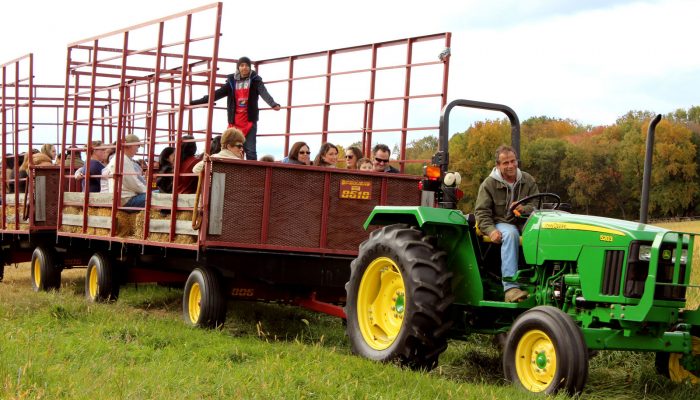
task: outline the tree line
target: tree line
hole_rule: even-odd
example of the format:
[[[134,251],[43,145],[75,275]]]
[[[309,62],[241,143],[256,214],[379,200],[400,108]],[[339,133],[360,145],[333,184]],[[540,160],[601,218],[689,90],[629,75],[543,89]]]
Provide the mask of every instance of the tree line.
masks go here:
[[[585,126],[573,120],[544,117],[534,117],[521,122],[521,141],[520,168],[534,176],[541,192],[559,193],[563,201],[571,204],[573,212],[635,220],[639,218],[639,212],[646,141],[648,127],[655,114],[648,111],[630,111],[610,126]],[[700,105],[686,109],[679,109],[664,116],[656,128],[649,202],[649,218],[662,218],[700,215]],[[472,212],[479,186],[495,165],[495,149],[501,144],[510,144],[510,125],[506,119],[477,122],[463,132],[455,134],[449,139],[450,170],[457,171],[463,176],[460,188],[465,193],[459,207],[465,212]],[[407,144],[406,159],[429,159],[437,149],[437,137],[426,137]],[[421,174],[421,164],[407,164],[406,173]]]

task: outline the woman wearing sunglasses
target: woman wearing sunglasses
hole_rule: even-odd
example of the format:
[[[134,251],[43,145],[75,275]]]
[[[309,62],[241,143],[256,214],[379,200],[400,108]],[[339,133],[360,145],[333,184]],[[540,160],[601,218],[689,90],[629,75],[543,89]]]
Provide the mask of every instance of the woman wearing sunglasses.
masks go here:
[[[238,159],[243,159],[243,151],[245,140],[243,133],[238,128],[229,128],[221,135],[221,150],[217,153],[211,156],[212,157]],[[203,170],[205,161],[209,157],[205,154],[204,160],[197,163],[193,169],[194,173],[198,174]]]
[[[295,164],[302,165],[310,165],[310,154],[311,154],[309,146],[304,142],[295,142],[290,149],[289,156],[283,159],[283,163]]]
[[[346,163],[346,169],[359,169],[358,161],[364,157],[362,152],[359,147],[355,146],[351,146],[346,149],[345,155]]]

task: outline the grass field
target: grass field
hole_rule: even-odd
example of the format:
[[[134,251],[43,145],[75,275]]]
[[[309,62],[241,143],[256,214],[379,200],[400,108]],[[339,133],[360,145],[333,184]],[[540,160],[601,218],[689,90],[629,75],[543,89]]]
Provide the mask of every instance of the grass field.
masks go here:
[[[525,399],[542,397],[518,391],[503,381],[499,350],[488,337],[475,335],[464,341],[453,341],[441,358],[439,367],[428,373],[410,371],[391,365],[378,364],[351,355],[341,320],[297,308],[266,304],[230,302],[226,326],[219,330],[201,330],[187,327],[181,320],[181,290],[150,285],[123,287],[118,302],[111,304],[89,304],[83,298],[84,270],[64,270],[61,292],[55,293],[35,293],[31,290],[28,266],[6,267],[5,279],[0,286],[0,399],[188,399],[192,398],[229,399]],[[591,360],[589,380],[581,399],[700,399],[700,388],[685,385],[676,385],[655,373],[654,354],[602,351]],[[698,250],[694,261],[700,265]]]

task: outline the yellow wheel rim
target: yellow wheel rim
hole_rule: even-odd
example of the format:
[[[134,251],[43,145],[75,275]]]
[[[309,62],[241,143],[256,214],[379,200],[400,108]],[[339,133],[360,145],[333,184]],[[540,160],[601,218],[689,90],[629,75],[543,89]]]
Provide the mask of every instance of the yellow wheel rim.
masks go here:
[[[88,283],[89,293],[90,297],[94,300],[97,299],[98,293],[98,279],[97,268],[93,267],[90,271],[88,278]]]
[[[189,317],[192,324],[196,324],[198,323],[201,311],[201,289],[199,283],[194,283],[190,289],[188,304]]]
[[[405,313],[405,308],[407,303],[405,287],[399,268],[392,259],[385,257],[379,257],[372,261],[365,271],[360,283],[357,299],[357,316],[361,333],[366,343],[375,350],[385,350],[393,344],[401,329]]]
[[[554,344],[547,334],[540,330],[532,330],[523,335],[518,344],[516,350],[516,355],[515,365],[518,378],[522,385],[528,390],[532,392],[541,392],[547,389],[554,379],[557,367],[557,359]]]
[[[34,261],[33,265],[34,279],[34,283],[37,288],[41,288],[41,264],[39,258],[37,257]]]
[[[674,382],[681,382],[688,381],[694,384],[700,384],[700,378],[695,374],[684,367],[680,360],[685,356],[679,353],[673,353],[669,355],[669,377]],[[692,337],[692,354],[695,358],[696,366],[700,359],[700,338],[696,337]]]

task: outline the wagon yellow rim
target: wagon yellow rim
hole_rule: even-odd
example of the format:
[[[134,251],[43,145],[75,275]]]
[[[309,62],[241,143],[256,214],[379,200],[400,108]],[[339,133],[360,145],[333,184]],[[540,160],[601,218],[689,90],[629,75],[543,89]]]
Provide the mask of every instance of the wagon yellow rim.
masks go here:
[[[516,356],[515,365],[518,378],[522,385],[528,390],[532,392],[541,392],[547,389],[554,379],[557,367],[557,361],[555,348],[553,343],[549,336],[540,330],[532,330],[523,335],[518,344],[515,356]]]
[[[196,324],[198,323],[201,311],[201,288],[199,283],[196,282],[191,286],[189,294],[188,307],[189,317],[192,324]]]
[[[692,355],[685,355],[678,353],[673,353],[669,355],[669,377],[674,382],[681,382],[688,381],[691,383],[696,385],[700,383],[700,379],[697,374],[692,372],[685,368],[683,360],[684,357],[694,357],[694,359],[690,361],[697,366],[700,364],[700,338],[693,336],[692,339]]]
[[[407,302],[404,282],[397,264],[392,259],[385,257],[379,257],[372,261],[363,274],[359,287],[357,299],[357,312],[360,331],[366,343],[375,350],[385,350],[393,344],[401,329],[405,313],[405,309]]]
[[[88,278],[88,284],[89,294],[92,299],[97,299],[98,291],[98,279],[97,268],[93,266],[94,267],[90,269],[90,272]]]
[[[37,288],[40,288],[41,282],[41,264],[39,258],[37,257],[34,261],[33,265],[34,279],[34,283]]]

